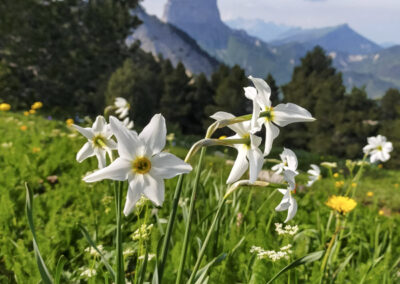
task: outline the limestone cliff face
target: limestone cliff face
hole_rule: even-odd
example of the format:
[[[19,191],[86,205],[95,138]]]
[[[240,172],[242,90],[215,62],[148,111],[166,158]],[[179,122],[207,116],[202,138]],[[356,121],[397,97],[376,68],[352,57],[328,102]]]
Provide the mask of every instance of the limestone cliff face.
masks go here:
[[[195,39],[196,39],[201,46],[208,50],[217,49],[222,49],[226,48],[231,31],[229,27],[224,24],[221,19],[216,0],[170,0],[165,4],[163,20],[174,25],[187,33]]]
[[[142,23],[127,40],[127,44],[129,45],[138,40],[141,42],[140,47],[147,52],[151,52],[155,56],[161,55],[165,58],[170,60],[175,67],[179,62],[183,63],[188,71],[195,74],[204,73],[209,76],[216,68],[219,64],[217,60],[213,58],[199,47],[195,40],[190,37],[184,32],[173,26],[167,23],[160,21],[157,17],[148,15],[143,8],[139,8],[132,12],[138,16],[142,22]]]

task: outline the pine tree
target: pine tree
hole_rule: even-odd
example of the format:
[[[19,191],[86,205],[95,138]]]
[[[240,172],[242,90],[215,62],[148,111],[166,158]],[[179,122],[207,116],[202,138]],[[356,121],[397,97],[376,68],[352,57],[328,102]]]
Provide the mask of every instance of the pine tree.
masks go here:
[[[283,134],[285,143],[289,147],[308,149],[320,153],[331,153],[335,146],[339,143],[340,139],[335,131],[335,120],[338,114],[342,111],[337,103],[344,99],[345,89],[343,85],[341,73],[336,73],[336,71],[332,66],[332,60],[327,56],[321,47],[315,47],[312,51],[308,52],[305,57],[301,59],[301,65],[296,67],[293,73],[291,82],[282,87],[285,102],[295,103],[307,109],[317,120],[311,123],[293,124],[283,130]]]
[[[350,94],[346,95],[342,101],[337,102],[341,110],[337,115],[335,121],[335,130],[334,132],[338,140],[332,153],[339,156],[353,159],[357,157],[359,158],[363,155],[362,150],[363,147],[366,143],[366,138],[370,136],[376,135],[379,126],[377,120],[379,117],[378,107],[375,101],[368,98],[365,89],[353,88]]]
[[[230,69],[228,74],[226,74],[227,70],[226,66],[222,66],[213,76],[212,82],[215,88],[215,93],[214,100],[213,104],[207,106],[206,111],[207,115],[211,115],[217,111],[224,111],[229,112],[237,116],[245,114],[251,112],[249,108],[250,105],[248,101],[245,97],[243,88],[250,84],[243,70],[239,66],[235,65],[232,69]]]
[[[389,89],[382,98],[381,101],[381,114],[382,112],[381,119],[384,120],[394,120],[398,118],[400,118],[400,91],[396,89]]]
[[[280,96],[279,98],[280,92],[279,87],[278,87],[274,78],[271,73],[268,73],[268,74],[265,80],[270,87],[271,89],[271,96],[270,98],[273,106],[275,106],[281,102]]]
[[[196,134],[204,134],[204,130],[208,127],[208,125],[203,128],[203,124],[208,120],[208,118],[205,113],[205,107],[211,103],[212,103],[213,94],[214,92],[209,81],[208,81],[206,76],[204,74],[200,74],[194,78],[193,87],[189,95],[189,99],[191,108],[187,120],[187,128],[189,128],[191,133]]]
[[[188,95],[190,92],[192,87],[189,84],[191,78],[188,77],[184,66],[182,63],[178,63],[177,67],[173,71],[169,73],[165,73],[164,82],[164,92],[162,95],[160,103],[161,112],[167,120],[174,128],[182,130],[185,133],[190,132],[190,129],[186,120],[188,116],[191,109],[190,99]],[[170,65],[167,63],[164,68],[170,69]]]

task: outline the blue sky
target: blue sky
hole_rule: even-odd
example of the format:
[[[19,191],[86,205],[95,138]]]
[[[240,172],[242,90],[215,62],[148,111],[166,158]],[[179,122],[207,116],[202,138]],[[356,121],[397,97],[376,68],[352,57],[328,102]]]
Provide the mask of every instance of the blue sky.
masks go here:
[[[258,18],[267,22],[270,21],[280,24],[309,28],[333,26],[340,24],[347,23],[358,32],[370,39],[378,43],[393,42],[400,44],[400,0],[217,0],[221,15],[224,20],[238,18]],[[161,17],[166,0],[145,0],[141,3],[149,13]]]

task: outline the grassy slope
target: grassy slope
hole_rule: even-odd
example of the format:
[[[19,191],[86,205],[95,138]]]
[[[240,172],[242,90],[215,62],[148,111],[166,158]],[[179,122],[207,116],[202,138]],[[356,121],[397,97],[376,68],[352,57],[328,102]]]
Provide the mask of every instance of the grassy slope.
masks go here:
[[[87,227],[92,236],[109,251],[113,251],[114,206],[112,189],[107,182],[86,185],[81,179],[84,174],[98,167],[94,158],[79,164],[75,161],[75,156],[85,140],[65,126],[63,122],[49,121],[39,117],[0,113],[0,162],[1,166],[0,185],[0,254],[2,258],[0,265],[0,281],[5,282],[35,283],[39,279],[24,211],[25,192],[23,184],[27,180],[36,195],[34,201],[34,213],[39,245],[46,262],[52,270],[61,255],[65,255],[68,261],[64,278],[71,282],[80,279],[81,268],[94,267],[98,274],[93,283],[104,282],[105,269],[98,260],[83,251],[87,246],[76,225],[80,223]],[[341,248],[332,261],[332,275],[344,260],[353,254],[346,268],[335,275],[338,283],[359,281],[361,275],[366,275],[367,284],[385,280],[394,284],[397,261],[400,254],[400,219],[398,215],[400,204],[399,172],[375,168],[367,169],[366,177],[359,185],[357,195],[358,206],[349,216]],[[268,249],[276,249],[290,240],[278,238],[273,224],[285,220],[286,213],[277,213],[273,210],[280,200],[281,194],[268,190],[246,188],[237,192],[225,207],[218,230],[210,242],[204,264],[222,252],[230,252],[225,260],[211,271],[210,283],[248,282],[253,283],[262,283],[286,265],[286,260],[275,263],[256,259],[249,252],[251,246],[256,245]],[[335,179],[325,177],[310,189],[300,187],[295,197],[299,204],[298,214],[290,224],[299,224],[301,232],[292,243],[294,247],[294,258],[324,248],[334,228],[325,230],[330,211],[324,204],[330,194],[336,194],[342,189],[335,187]],[[225,166],[225,160],[211,155],[206,160],[200,189],[192,234],[198,236],[191,244],[187,263],[193,268],[199,242],[203,240],[211,220],[207,216],[216,207],[218,198],[226,190],[225,181],[231,166]],[[157,241],[165,227],[163,219],[167,218],[176,179],[166,181],[166,201],[163,208],[153,212],[150,221],[155,224],[152,236],[150,253],[155,253]],[[188,206],[182,205],[174,236],[174,244],[166,271],[167,283],[172,282],[175,276],[181,247],[180,239],[184,231],[184,221]],[[137,243],[129,237],[139,226],[138,216],[134,214],[124,219],[124,232],[125,248],[137,249]],[[290,276],[300,281],[314,281],[318,275],[319,263],[305,267],[300,267]],[[185,181],[182,200],[190,197],[192,173]],[[382,255],[386,256],[367,274],[374,259]],[[129,271],[134,268],[134,257],[126,257]],[[53,185],[45,178],[56,174],[59,182]],[[173,148],[173,152],[183,157],[187,151],[181,148]],[[230,251],[243,237],[244,241],[235,252]],[[379,216],[377,211],[383,208],[386,216]],[[366,197],[367,191],[374,191],[374,197]],[[303,173],[299,180],[300,184],[307,179]],[[287,274],[279,280],[287,283]],[[154,264],[152,260],[148,271],[152,271]],[[28,128],[25,132],[19,128],[24,125]],[[13,145],[9,147],[3,143],[9,142]],[[338,179],[344,178],[342,172]],[[153,208],[149,205],[149,213]]]

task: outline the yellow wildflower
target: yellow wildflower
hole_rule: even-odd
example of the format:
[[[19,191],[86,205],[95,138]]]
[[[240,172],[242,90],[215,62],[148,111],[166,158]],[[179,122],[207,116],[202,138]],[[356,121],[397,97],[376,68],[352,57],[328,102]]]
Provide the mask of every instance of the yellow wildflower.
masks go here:
[[[33,147],[32,151],[33,153],[37,153],[40,152],[41,149],[38,147]]]
[[[35,114],[36,112],[36,110],[32,109],[30,111],[29,109],[29,114]]]
[[[333,176],[334,178],[338,178],[339,177],[339,173],[334,173]]]
[[[347,197],[332,195],[325,204],[329,207],[338,212],[342,214],[345,214],[351,211],[356,207],[357,203],[355,200]]]
[[[367,193],[367,197],[373,197],[374,195],[374,193],[370,191],[368,192]]]
[[[32,110],[36,110],[42,108],[43,107],[43,103],[41,102],[35,102],[31,107]]]
[[[354,182],[350,185],[354,188],[357,186],[357,183]]]
[[[29,116],[29,111],[24,111],[24,116]]]
[[[379,210],[378,213],[380,216],[384,215],[384,211],[383,210]]]
[[[74,124],[74,120],[71,118],[67,119],[66,122],[67,126],[72,126],[70,125]]]
[[[27,130],[27,126],[26,125],[22,125],[20,128],[20,130],[25,131]]]
[[[0,106],[0,111],[7,111],[11,109],[11,105],[6,103],[1,103]]]
[[[343,186],[344,185],[344,181],[336,181],[335,183],[335,187],[337,187],[338,188]]]

